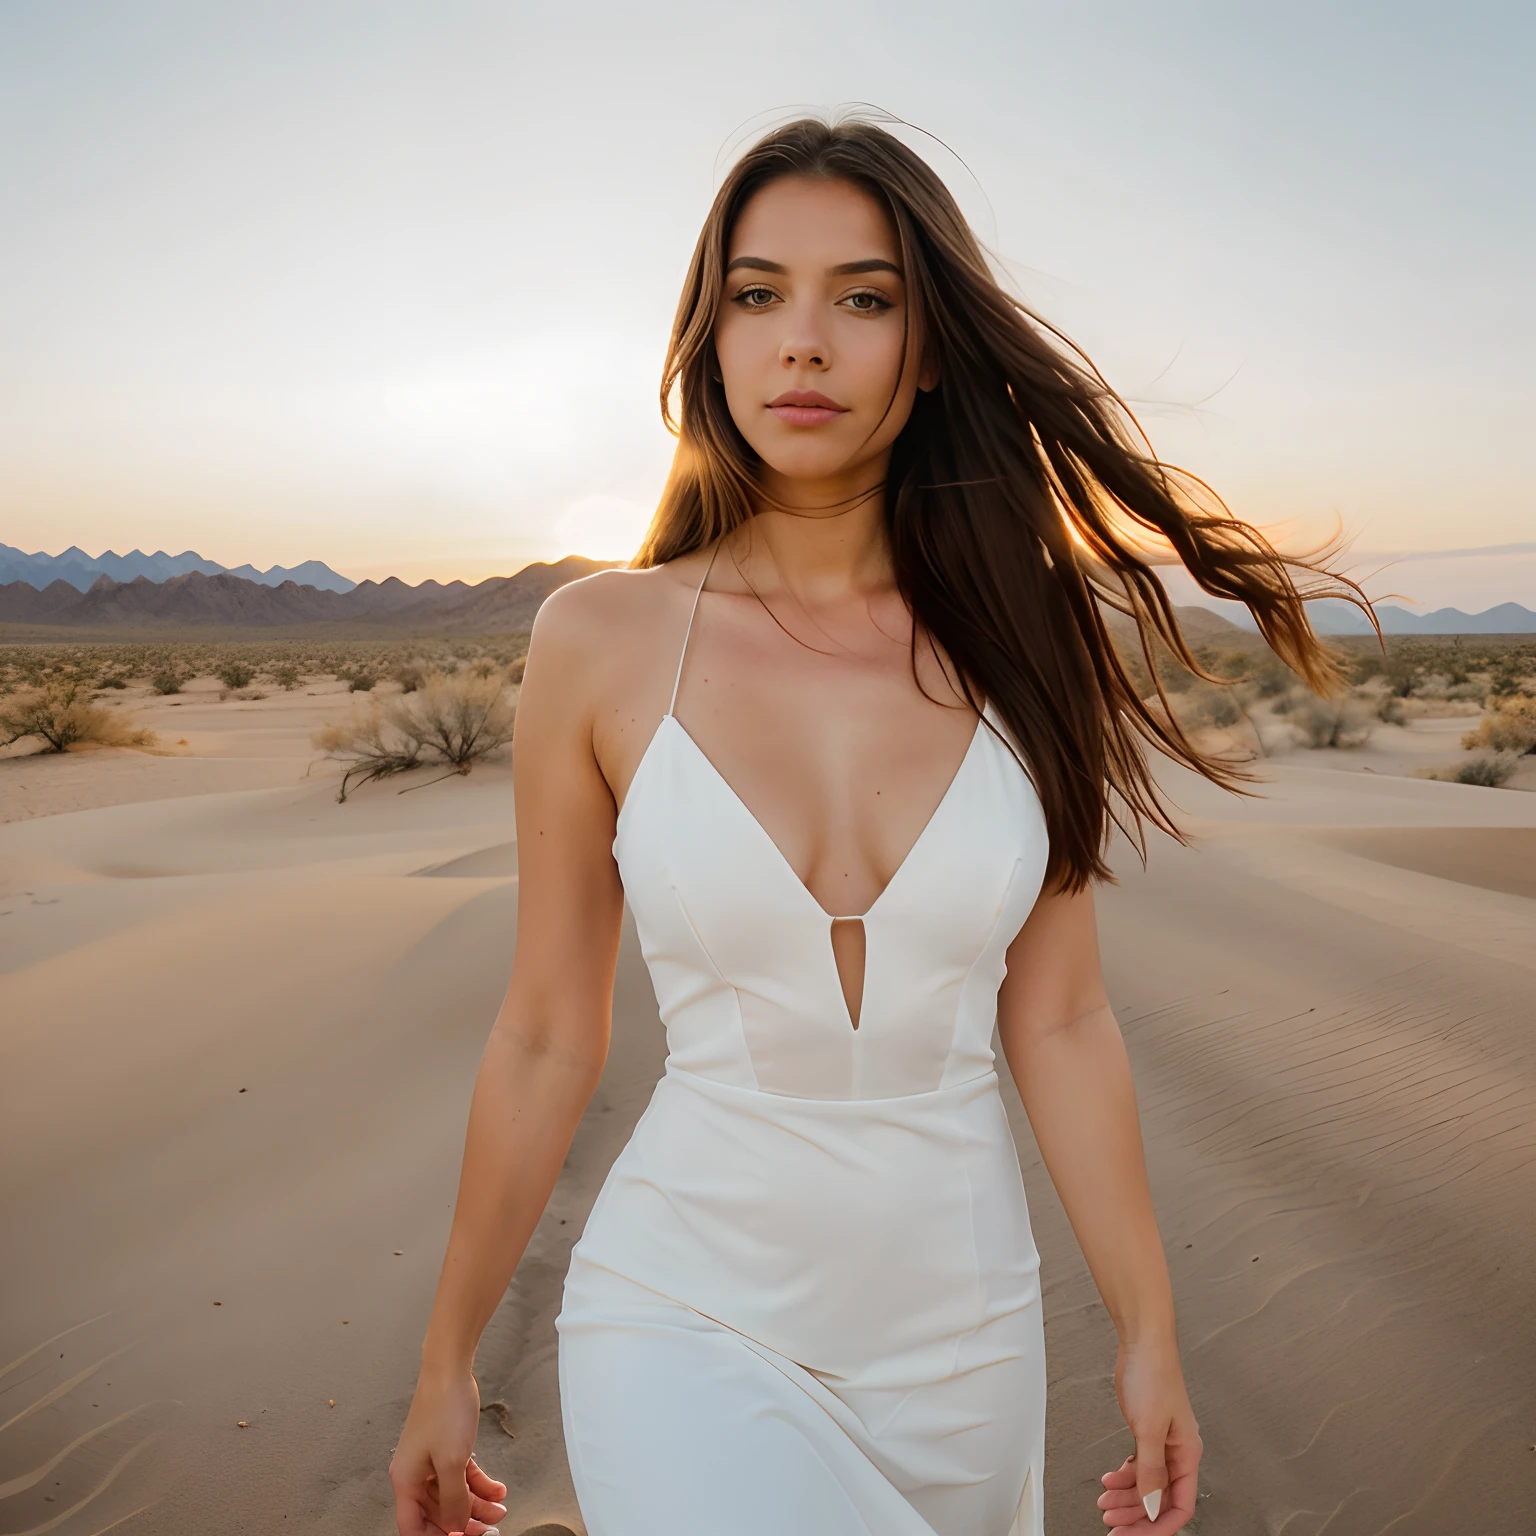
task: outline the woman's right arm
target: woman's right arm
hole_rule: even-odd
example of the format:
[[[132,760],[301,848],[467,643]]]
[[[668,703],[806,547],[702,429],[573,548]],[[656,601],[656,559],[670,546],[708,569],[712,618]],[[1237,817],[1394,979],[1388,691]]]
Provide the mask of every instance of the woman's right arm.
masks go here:
[[[587,622],[592,595],[559,592],[539,610],[520,696],[514,750],[514,784],[520,891],[512,978],[480,1065],[471,1104],[461,1178],[449,1242],[424,1343],[418,1388],[390,1468],[400,1536],[482,1532],[503,1514],[503,1489],[471,1463],[480,1407],[472,1369],[476,1345],[508,1285],[549,1197],[606,1059],[623,896],[612,852],[616,807],[593,752],[593,685],[602,661],[594,647],[602,628]]]

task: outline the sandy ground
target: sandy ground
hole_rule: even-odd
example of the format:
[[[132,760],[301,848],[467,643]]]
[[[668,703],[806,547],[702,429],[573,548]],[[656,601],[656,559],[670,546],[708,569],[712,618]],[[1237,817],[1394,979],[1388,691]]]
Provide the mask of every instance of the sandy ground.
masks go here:
[[[402,1418],[449,1216],[470,1082],[509,968],[517,894],[509,770],[499,765],[403,797],[381,784],[338,806],[327,777],[304,779],[309,731],[348,701],[300,694],[242,703],[210,696],[124,705],[163,713],[189,745],[179,758],[100,753],[0,764],[0,1361],[0,1531],[84,1536],[392,1530],[384,1468]],[[1530,1531],[1536,1499],[1535,1323],[1529,1301],[1536,1250],[1536,1008],[1536,796],[1390,776],[1407,747],[1361,754],[1287,754],[1260,800],[1236,800],[1178,772],[1166,776],[1197,846],[1156,845],[1148,871],[1121,849],[1121,884],[1100,895],[1107,972],[1137,1078],[1158,1208],[1176,1283],[1187,1369],[1208,1450],[1198,1530],[1222,1536],[1499,1536]],[[566,1257],[608,1165],[647,1099],[664,1054],[653,998],[631,932],[622,951],[613,1053],[553,1201],[479,1356],[485,1399],[480,1458],[514,1486],[504,1536],[560,1520],[579,1531],[559,1437],[552,1328]],[[1050,1536],[1100,1531],[1097,1475],[1131,1448],[1113,1396],[1113,1335],[1016,1104],[1012,1104],[1045,1274],[1051,1387],[1047,1495]]]
[[[78,750],[61,757],[40,753],[31,738],[0,751],[0,823],[114,804],[291,784],[310,767],[314,755],[309,742],[315,730],[370,697],[349,694],[345,685],[329,679],[309,681],[295,691],[249,689],[230,694],[213,678],[191,680],[179,695],[157,696],[142,686],[101,694],[95,702],[158,736],[153,752],[115,748]],[[379,694],[395,690],[385,683]]]

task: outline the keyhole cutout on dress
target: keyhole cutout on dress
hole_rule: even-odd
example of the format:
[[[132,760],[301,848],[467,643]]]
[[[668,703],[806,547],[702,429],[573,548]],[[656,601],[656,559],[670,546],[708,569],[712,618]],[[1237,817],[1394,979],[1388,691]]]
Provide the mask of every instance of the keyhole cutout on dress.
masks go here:
[[[833,956],[851,1024],[855,1031],[859,1027],[866,966],[866,935],[863,919],[859,917],[838,917],[832,919],[830,932]]]

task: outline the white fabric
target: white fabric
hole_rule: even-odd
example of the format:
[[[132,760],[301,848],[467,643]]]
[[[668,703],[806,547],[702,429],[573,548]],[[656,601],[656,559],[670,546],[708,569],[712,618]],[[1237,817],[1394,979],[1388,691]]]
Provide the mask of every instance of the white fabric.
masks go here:
[[[859,1028],[853,1029],[832,953],[832,921],[669,709],[642,758],[619,819],[614,849],[669,1038],[665,1072],[629,1143],[615,1162],[573,1255],[559,1320],[562,1411],[573,1479],[589,1536],[1042,1536],[1045,1364],[1037,1252],[991,1048],[1006,949],[1038,896],[1048,848],[1042,811],[1030,781],[1004,743],[981,723],[951,786],[896,875],[865,916],[866,968]]]

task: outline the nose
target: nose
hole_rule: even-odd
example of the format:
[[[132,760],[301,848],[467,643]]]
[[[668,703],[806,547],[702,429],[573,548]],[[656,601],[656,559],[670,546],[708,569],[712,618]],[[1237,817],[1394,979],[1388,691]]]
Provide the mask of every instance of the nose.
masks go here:
[[[780,348],[780,365],[787,369],[802,367],[824,370],[830,365],[830,350],[823,339],[816,336],[811,328],[803,326],[787,334]]]

